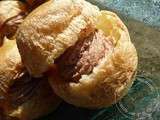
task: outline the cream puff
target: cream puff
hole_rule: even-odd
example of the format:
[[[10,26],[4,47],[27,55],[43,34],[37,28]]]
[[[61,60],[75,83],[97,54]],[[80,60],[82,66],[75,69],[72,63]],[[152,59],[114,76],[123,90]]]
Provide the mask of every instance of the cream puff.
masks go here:
[[[49,113],[55,109],[59,105],[60,101],[59,97],[56,96],[50,86],[48,82],[46,77],[36,78],[31,77],[26,70],[21,61],[21,58],[19,54],[15,40],[9,40],[5,37],[4,43],[2,47],[0,47],[0,110],[2,111],[0,117],[3,120],[9,120],[7,119],[15,120],[13,119],[20,120],[32,120],[40,117]]]
[[[115,103],[121,99],[126,94],[128,90],[131,86],[133,82],[136,71],[137,65],[137,55],[136,50],[133,44],[131,43],[128,31],[120,19],[114,14],[110,12],[106,11],[101,11],[96,27],[96,30],[88,37],[84,39],[80,39],[75,45],[66,50],[64,54],[62,55],[55,61],[56,67],[55,71],[52,72],[49,79],[53,89],[55,90],[56,94],[62,98],[69,103],[80,107],[93,108],[100,108],[109,106]]]
[[[124,24],[116,14],[108,11],[101,11],[95,6],[83,0],[58,0],[54,1],[50,1],[42,5],[33,11],[24,21],[20,26],[16,36],[18,46],[23,62],[30,74],[36,77],[40,77],[47,72],[49,75],[49,81],[56,94],[67,102],[76,106],[88,108],[100,108],[109,106],[117,102],[125,95],[126,95],[133,82],[137,67],[138,59],[136,50],[130,39],[128,31]]]

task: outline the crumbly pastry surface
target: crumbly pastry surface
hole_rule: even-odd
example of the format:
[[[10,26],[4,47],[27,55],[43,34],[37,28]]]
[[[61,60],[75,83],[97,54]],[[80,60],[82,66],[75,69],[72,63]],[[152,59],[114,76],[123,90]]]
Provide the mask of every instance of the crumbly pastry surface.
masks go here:
[[[128,90],[131,86],[133,82],[135,73],[136,73],[137,63],[137,55],[136,50],[133,44],[131,43],[128,31],[124,24],[122,22],[118,17],[117,15],[111,12],[105,11],[101,11],[101,15],[99,15],[98,20],[96,27],[98,29],[102,30],[108,39],[105,40],[111,40],[115,48],[108,53],[99,61],[98,65],[94,67],[92,73],[88,74],[90,75],[85,74],[81,75],[81,77],[78,82],[74,82],[74,81],[68,79],[67,81],[65,80],[61,77],[61,73],[57,70],[57,73],[53,72],[50,78],[50,82],[57,95],[58,95],[62,98],[69,103],[80,107],[93,108],[100,108],[109,106],[115,103],[121,99],[127,92]],[[52,80],[52,79],[54,75],[54,80]],[[67,62],[67,57],[66,60]]]
[[[18,32],[17,33],[17,42],[20,53],[22,57],[22,60],[30,73],[34,76],[39,76],[44,72],[51,66],[53,65],[55,59],[59,57],[62,53],[63,54],[66,49],[75,44],[78,39],[86,36],[92,32],[94,28],[93,27],[96,21],[96,17],[99,12],[98,8],[83,0],[59,0],[51,1],[53,0],[50,1],[45,3],[36,9],[29,15],[27,17],[23,23],[22,23]]]
[[[60,100],[54,93],[45,77],[36,79],[31,77],[27,72],[21,61],[21,58],[17,48],[16,41],[14,40],[9,40],[5,38],[3,46],[0,47],[0,98],[1,96],[0,103],[0,110],[2,110],[1,115],[0,113],[0,118],[8,120],[9,118],[12,120],[13,118],[19,120],[31,120],[47,114],[52,111],[59,105],[60,101]]]

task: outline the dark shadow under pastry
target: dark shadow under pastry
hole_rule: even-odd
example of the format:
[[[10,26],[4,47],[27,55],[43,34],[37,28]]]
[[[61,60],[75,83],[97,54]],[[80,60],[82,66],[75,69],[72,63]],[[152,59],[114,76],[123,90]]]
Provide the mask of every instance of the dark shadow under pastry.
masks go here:
[[[40,5],[50,0],[26,0],[27,3],[30,10],[31,12],[33,10]]]

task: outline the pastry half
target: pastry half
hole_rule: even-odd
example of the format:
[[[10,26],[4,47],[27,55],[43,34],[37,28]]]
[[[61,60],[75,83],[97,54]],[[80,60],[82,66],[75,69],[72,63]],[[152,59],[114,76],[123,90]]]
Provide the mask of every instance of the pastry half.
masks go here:
[[[20,53],[22,57],[22,60],[30,74],[34,76],[39,77],[40,76],[50,68],[54,64],[54,60],[64,53],[66,49],[70,48],[69,47],[74,45],[78,40],[80,38],[88,36],[94,29],[93,27],[96,21],[96,17],[99,12],[98,8],[95,6],[83,0],[52,0],[43,4],[28,15],[22,24],[21,24],[16,36],[18,46]]]
[[[79,39],[77,43],[73,46],[67,49],[64,54],[57,59],[55,63],[56,65],[54,69],[50,74],[50,83],[56,94],[62,98],[67,102],[76,106],[88,108],[98,108],[107,107],[117,102],[126,94],[128,90],[131,86],[133,82],[137,67],[137,55],[136,50],[130,39],[128,31],[126,27],[116,14],[108,11],[101,11],[98,18],[98,22],[96,24],[96,30],[88,37],[84,39]]]
[[[13,119],[20,120],[30,120],[38,118],[49,113],[55,109],[59,104],[60,103],[60,99],[55,95],[48,82],[46,78],[47,77],[43,77],[36,79],[30,76],[23,65],[21,61],[21,58],[19,54],[15,40],[9,40],[5,38],[3,46],[0,47],[0,99],[0,108],[1,112],[0,117],[3,120],[15,120]]]

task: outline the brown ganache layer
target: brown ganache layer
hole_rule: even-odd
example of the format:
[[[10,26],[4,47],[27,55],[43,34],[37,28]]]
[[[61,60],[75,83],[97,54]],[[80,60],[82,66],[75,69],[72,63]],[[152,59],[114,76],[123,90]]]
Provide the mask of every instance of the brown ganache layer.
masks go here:
[[[86,75],[90,74],[95,66],[98,65],[99,61],[111,50],[112,50],[113,46],[112,42],[105,36],[103,32],[99,30],[95,30],[95,31],[86,38],[85,37],[82,41],[81,38],[75,45],[71,47],[59,58],[54,62],[56,63],[59,71],[59,73],[62,78],[62,79],[76,82],[80,79],[82,75]]]

